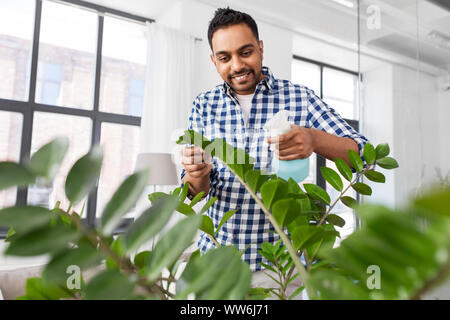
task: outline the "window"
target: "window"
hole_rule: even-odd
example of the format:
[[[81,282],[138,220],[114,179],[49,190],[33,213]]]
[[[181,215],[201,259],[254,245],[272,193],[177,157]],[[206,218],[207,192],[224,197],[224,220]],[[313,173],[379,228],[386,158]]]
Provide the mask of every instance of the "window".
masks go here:
[[[99,188],[97,206],[97,217],[100,216],[107,202],[108,202],[119,185],[126,177],[133,173],[139,149],[139,128],[135,126],[107,123],[102,123],[102,129],[101,144],[103,147],[105,160],[103,164],[102,171],[99,182]]]
[[[358,121],[359,117],[357,102],[357,92],[358,74],[351,71],[345,70],[318,62],[296,56],[294,56],[292,67],[292,82],[297,84],[304,85],[312,90],[347,121],[354,129],[358,130],[359,125]],[[310,175],[303,183],[315,183],[326,189],[332,199],[337,198],[339,194],[325,181],[321,175],[319,168],[323,166],[327,166],[339,173],[333,162],[315,154],[310,157]],[[358,222],[353,210],[339,203],[335,207],[333,213],[340,215],[346,221],[346,225],[342,228],[337,228],[341,235],[341,240],[354,231],[358,224]],[[347,191],[346,195],[356,198],[356,192],[352,190]],[[343,177],[344,188],[347,182]]]
[[[29,68],[31,60],[31,50],[33,35],[34,14],[35,0],[2,0],[0,3],[0,73],[2,80],[0,83],[0,98],[7,99],[11,99],[24,101],[28,99]]]
[[[131,79],[129,85],[129,108],[128,112],[130,115],[137,116],[141,116],[142,112],[143,103],[144,97],[144,86],[145,82],[144,80],[136,79]]]
[[[70,115],[64,115],[46,112],[36,112],[34,115],[33,126],[31,150],[31,154],[37,151],[39,147],[47,143],[58,136],[66,136],[69,140],[69,149],[62,163],[58,174],[52,184],[48,185],[35,185],[30,188],[28,194],[28,203],[34,205],[41,205],[51,207],[57,200],[61,201],[61,208],[68,208],[69,202],[65,197],[65,179],[70,169],[77,160],[89,151],[91,139],[92,127],[92,122],[90,118]],[[79,213],[83,205],[83,201],[73,208]]]
[[[146,56],[147,48],[145,37],[145,29],[143,26],[114,18],[106,17],[104,27],[104,34],[102,54],[102,65],[100,97],[100,110],[106,112],[126,114],[136,116],[141,116],[145,75]]]
[[[3,80],[0,84],[0,161],[26,159],[43,145],[56,136],[66,136],[70,142],[69,150],[54,181],[44,184],[40,181],[26,189],[0,191],[0,208],[7,206],[33,204],[52,207],[58,199],[64,209],[69,205],[64,192],[65,178],[73,164],[94,145],[102,144],[104,148],[103,168],[98,187],[74,209],[80,211],[84,205],[83,217],[90,226],[95,227],[97,218],[120,182],[134,170],[140,140],[139,133],[145,84],[146,54],[145,22],[154,22],[149,19],[85,2],[79,2],[74,6],[72,1],[28,0],[1,0],[0,5],[0,72]],[[7,230],[0,230],[0,237],[4,237]]]
[[[36,102],[46,104],[87,109],[93,109],[95,66],[97,37],[96,32],[98,21],[97,15],[89,11],[49,1],[43,1],[40,31],[40,38],[38,60],[38,88],[36,92]]]
[[[22,125],[23,118],[22,114],[14,112],[0,111],[0,161],[12,161],[17,162],[20,156],[20,152]],[[0,208],[14,205],[16,201],[16,196],[17,188],[0,191]]]
[[[39,97],[38,100],[42,103],[52,105],[58,104],[60,94],[60,90],[62,78],[62,65],[53,63],[48,63],[44,62],[38,70],[37,81],[37,92]]]

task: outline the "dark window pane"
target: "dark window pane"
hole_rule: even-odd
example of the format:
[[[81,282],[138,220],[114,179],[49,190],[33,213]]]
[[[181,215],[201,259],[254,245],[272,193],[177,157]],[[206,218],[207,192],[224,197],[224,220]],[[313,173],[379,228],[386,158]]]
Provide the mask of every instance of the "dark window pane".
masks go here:
[[[21,138],[23,118],[22,114],[13,112],[0,111],[0,161],[11,161],[18,162],[20,157],[20,152]],[[16,201],[16,197],[17,189],[15,188],[0,191],[0,208],[14,205]]]
[[[35,6],[35,0],[0,0],[0,76],[2,80],[0,82],[0,98],[28,101],[29,81],[29,72],[31,57],[31,49],[34,24]]]

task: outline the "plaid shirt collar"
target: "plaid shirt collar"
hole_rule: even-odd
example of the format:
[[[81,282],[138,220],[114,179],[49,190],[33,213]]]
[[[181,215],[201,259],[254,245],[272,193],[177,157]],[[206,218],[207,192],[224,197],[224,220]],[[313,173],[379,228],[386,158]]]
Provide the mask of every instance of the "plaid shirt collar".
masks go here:
[[[255,92],[256,93],[261,89],[264,87],[269,91],[269,94],[273,94],[275,91],[275,79],[272,72],[271,71],[268,67],[263,66],[261,71],[262,73],[265,77],[258,83],[256,87]],[[228,83],[224,82],[222,86],[220,86],[220,89],[226,94],[230,96],[233,96],[233,90],[229,85]]]

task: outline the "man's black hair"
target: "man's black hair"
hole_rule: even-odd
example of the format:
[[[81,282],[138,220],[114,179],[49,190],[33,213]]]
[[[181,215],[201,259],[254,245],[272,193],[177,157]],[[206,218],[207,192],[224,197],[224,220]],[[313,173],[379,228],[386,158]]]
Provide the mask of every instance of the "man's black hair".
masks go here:
[[[215,31],[219,29],[238,24],[245,23],[249,27],[256,38],[259,41],[258,27],[254,19],[249,15],[245,13],[228,8],[221,8],[217,9],[213,18],[209,23],[208,32],[208,38],[209,44],[212,51],[212,37]]]

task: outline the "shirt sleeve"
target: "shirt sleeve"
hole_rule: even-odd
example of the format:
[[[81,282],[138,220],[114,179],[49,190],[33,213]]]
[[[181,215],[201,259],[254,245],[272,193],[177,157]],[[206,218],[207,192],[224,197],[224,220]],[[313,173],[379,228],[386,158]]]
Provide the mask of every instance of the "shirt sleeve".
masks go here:
[[[189,121],[188,128],[189,130],[193,130],[203,135],[205,133],[202,115],[202,105],[201,105],[199,97],[197,97],[194,101],[192,107],[189,117]],[[181,175],[181,182],[185,174],[186,173],[184,168],[182,168]]]
[[[368,141],[366,137],[365,137],[354,129],[332,108],[310,90],[308,90],[308,101],[309,113],[308,117],[309,123],[312,127],[340,137],[347,137],[353,139],[358,145],[361,157],[364,146]]]

